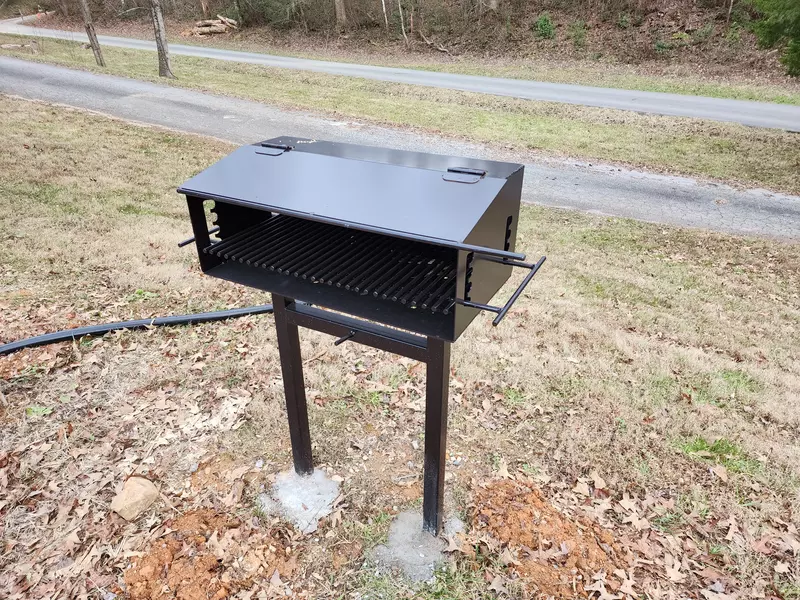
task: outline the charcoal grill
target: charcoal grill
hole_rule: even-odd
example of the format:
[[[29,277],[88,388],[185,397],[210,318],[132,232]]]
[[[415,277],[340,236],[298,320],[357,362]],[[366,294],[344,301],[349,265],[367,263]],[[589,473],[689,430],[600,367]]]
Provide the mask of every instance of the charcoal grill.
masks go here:
[[[423,523],[426,530],[438,535],[442,517],[450,346],[482,310],[495,313],[494,326],[501,321],[544,262],[528,263],[515,247],[523,174],[522,165],[287,137],[281,137],[240,148],[183,184],[178,191],[186,196],[201,269],[208,275],[272,292],[274,310],[295,470],[301,475],[314,472],[298,331],[300,326],[337,336],[335,344],[353,341],[427,363]],[[530,271],[503,307],[488,304],[516,266]]]

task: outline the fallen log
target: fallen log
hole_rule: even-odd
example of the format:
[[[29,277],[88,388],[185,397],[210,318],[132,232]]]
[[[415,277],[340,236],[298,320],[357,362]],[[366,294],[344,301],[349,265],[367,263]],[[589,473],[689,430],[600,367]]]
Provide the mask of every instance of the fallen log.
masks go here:
[[[228,33],[228,28],[224,25],[211,25],[213,26],[196,27],[192,29],[192,33],[199,35],[209,35],[221,33]]]
[[[29,49],[32,54],[37,54],[39,50],[38,42],[35,40],[28,44],[20,44],[10,43],[0,44],[0,49]]]
[[[224,24],[234,29],[238,29],[238,23],[236,20],[225,17],[221,15],[217,15],[217,19],[218,19]]]

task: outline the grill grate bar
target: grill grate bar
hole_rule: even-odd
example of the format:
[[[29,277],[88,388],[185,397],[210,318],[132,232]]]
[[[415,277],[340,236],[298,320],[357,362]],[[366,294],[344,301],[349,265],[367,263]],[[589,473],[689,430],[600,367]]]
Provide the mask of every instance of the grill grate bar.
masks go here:
[[[397,297],[402,304],[407,304],[410,299],[432,278],[445,266],[441,261],[436,262],[430,261],[427,267],[422,271],[408,284],[402,289],[398,291]]]
[[[337,252],[330,256],[319,264],[313,264],[300,273],[296,272],[292,274],[296,276],[300,275],[302,279],[309,279],[313,282],[323,282],[324,280],[322,276],[327,274],[330,270],[330,266],[343,266],[344,263],[359,255],[359,246],[355,241],[355,237],[351,237],[347,244]]]
[[[456,272],[454,268],[449,274],[449,277],[445,277],[445,281],[440,286],[430,293],[430,294],[421,305],[421,308],[426,309],[434,303],[438,303],[438,299],[445,297],[455,297],[455,280]],[[448,288],[454,288],[449,292]]]
[[[274,271],[276,267],[275,261],[281,257],[286,255],[290,246],[298,243],[302,243],[307,239],[311,238],[319,229],[313,228],[298,232],[294,227],[290,227],[288,232],[280,237],[272,247],[264,254],[251,264],[255,267],[260,267]]]
[[[222,240],[203,249],[204,253],[217,255],[217,253],[223,251],[233,245],[249,237],[258,232],[265,227],[268,221],[265,221]]]
[[[263,240],[256,241],[251,251],[245,253],[238,257],[239,262],[250,264],[251,260],[261,254],[271,246],[275,244],[281,236],[279,235],[280,229],[275,230],[271,230],[264,233]],[[285,235],[291,235],[291,230],[285,233]],[[281,223],[278,227],[282,227]]]
[[[358,291],[363,295],[371,294],[371,290],[375,289],[387,281],[392,275],[393,271],[402,267],[403,262],[400,262],[393,268],[376,269],[372,276],[362,285]],[[391,247],[388,252],[383,255],[379,260],[380,263],[387,263],[392,264],[398,261],[402,261],[408,254]]]
[[[426,261],[422,259],[412,261],[403,269],[398,273],[395,279],[381,295],[382,300],[383,299],[391,298],[395,302],[397,297],[392,295],[408,283],[409,278],[414,277],[418,270],[426,268]]]
[[[275,263],[277,272],[285,274],[290,274],[295,266],[302,263],[306,259],[312,262],[320,259],[329,253],[329,246],[333,246],[346,236],[347,231],[339,232],[326,239],[324,243],[321,243],[318,238],[319,228],[314,228],[306,234],[302,242],[292,243],[292,246],[299,247]]]
[[[450,249],[283,215],[278,215],[231,236],[205,249],[207,253],[314,283],[332,285],[362,295],[399,303],[411,309],[421,308],[435,313],[453,309],[455,295],[456,253]]]
[[[426,280],[417,292],[413,294],[409,306],[412,308],[416,308],[422,299],[428,297],[434,290],[438,290],[440,287],[452,282],[452,280],[456,273],[455,269],[445,270],[447,265],[443,265],[443,269],[439,273],[439,278],[428,282]]]

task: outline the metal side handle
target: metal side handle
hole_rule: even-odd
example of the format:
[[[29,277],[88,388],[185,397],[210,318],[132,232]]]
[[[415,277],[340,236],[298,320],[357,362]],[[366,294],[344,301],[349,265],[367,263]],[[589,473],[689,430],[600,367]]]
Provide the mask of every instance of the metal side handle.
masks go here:
[[[195,241],[195,236],[188,238],[178,243],[178,247],[181,248]],[[218,226],[208,230],[209,235],[216,233],[221,229]]]
[[[545,261],[547,256],[542,256],[537,263],[531,265],[523,263],[518,263],[511,266],[523,266],[531,270],[509,299],[504,306],[500,307],[463,300],[456,300],[457,303],[467,307],[493,312],[497,314],[492,323],[493,326],[497,326],[507,313],[531,281]],[[503,261],[497,260],[496,262],[502,263]]]

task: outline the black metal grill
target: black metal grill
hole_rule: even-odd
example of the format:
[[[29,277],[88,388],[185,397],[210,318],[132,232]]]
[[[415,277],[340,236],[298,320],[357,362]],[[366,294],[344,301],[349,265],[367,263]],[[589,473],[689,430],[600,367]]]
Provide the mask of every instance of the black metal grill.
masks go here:
[[[196,242],[201,267],[206,274],[271,292],[295,468],[300,475],[314,472],[298,328],[306,327],[339,337],[334,344],[352,341],[425,362],[427,368],[423,527],[436,535],[441,528],[442,517],[450,346],[481,311],[495,312],[494,326],[502,320],[544,262],[544,256],[535,264],[523,262],[525,256],[514,251],[523,175],[523,166],[292,138],[279,138],[239,149],[184,184],[178,191],[186,195],[195,238],[182,243]],[[513,267],[530,269],[527,276],[502,307],[488,304],[510,275]]]
[[[272,215],[268,219],[204,248],[202,252],[229,261],[236,261],[256,269],[264,269],[282,275],[298,278],[314,284],[334,286],[356,294],[399,303],[411,310],[423,310],[448,315],[455,304],[456,267],[455,252],[450,249],[283,215]]]

